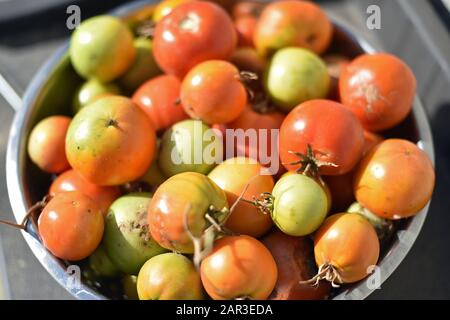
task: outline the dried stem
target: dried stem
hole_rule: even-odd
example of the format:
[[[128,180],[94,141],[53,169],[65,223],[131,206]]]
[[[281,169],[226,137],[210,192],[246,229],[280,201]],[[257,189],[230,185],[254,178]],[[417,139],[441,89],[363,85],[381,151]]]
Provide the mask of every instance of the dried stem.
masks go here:
[[[325,280],[330,282],[333,288],[339,288],[340,286],[343,282],[338,270],[332,265],[328,263],[327,263],[320,266],[317,274],[312,278],[308,280],[298,282],[301,284],[309,284],[314,286],[318,286],[321,280]]]

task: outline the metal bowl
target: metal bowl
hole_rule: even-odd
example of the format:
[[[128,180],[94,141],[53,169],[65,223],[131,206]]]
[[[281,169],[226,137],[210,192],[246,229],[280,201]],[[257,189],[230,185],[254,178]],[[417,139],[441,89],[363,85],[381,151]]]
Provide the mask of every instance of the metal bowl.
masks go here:
[[[31,128],[41,119],[54,114],[70,114],[70,102],[75,91],[82,81],[72,68],[68,56],[68,42],[58,49],[40,69],[32,80],[25,93],[22,106],[15,116],[10,133],[6,161],[8,193],[16,220],[20,223],[29,207],[44,196],[52,178],[38,169],[31,162],[26,153],[27,141]],[[23,232],[23,236],[34,254],[48,272],[77,299],[105,299],[117,297],[84,281],[74,286],[73,268],[68,268],[69,264],[52,256],[37,239],[32,226],[29,233]],[[383,252],[379,262],[378,276],[381,284],[391,275],[405,257],[415,241],[426,217],[429,204],[415,217],[401,221],[390,246]],[[417,143],[428,155],[434,164],[434,151],[430,126],[420,101],[416,96],[412,112],[404,122],[386,134],[388,136],[402,137]],[[353,57],[364,52],[372,53],[379,51],[360,36],[356,30],[333,14],[329,14],[335,26],[335,32],[332,51]],[[367,279],[344,287],[332,298],[337,299],[364,299],[374,290],[373,279]],[[137,19],[142,19],[142,12],[149,11],[156,1],[134,1],[109,13],[123,18],[131,23]]]

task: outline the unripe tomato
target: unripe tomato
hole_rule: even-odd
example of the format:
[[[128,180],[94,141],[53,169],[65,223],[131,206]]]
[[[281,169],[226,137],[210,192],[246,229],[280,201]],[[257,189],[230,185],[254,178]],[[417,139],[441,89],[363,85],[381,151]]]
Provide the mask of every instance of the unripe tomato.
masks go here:
[[[376,265],[379,255],[379,242],[375,230],[372,226],[365,218],[358,214],[354,213],[340,213],[328,217],[314,236],[314,250],[316,263],[323,271],[330,270],[330,276],[325,279],[335,284],[352,283],[361,280],[369,275],[369,267]]]
[[[156,191],[150,203],[148,210],[148,223],[150,232],[152,236],[162,247],[182,253],[193,253],[194,251],[192,240],[189,236],[189,231],[196,237],[200,237],[210,224],[206,219],[204,215],[208,214],[217,221],[220,222],[224,219],[228,211],[228,205],[225,193],[213,181],[203,174],[192,172],[184,172],[176,175],[170,178],[160,185]],[[187,224],[187,231],[185,223]]]
[[[95,79],[90,79],[80,86],[80,87],[75,94],[73,101],[72,108],[73,114],[76,114],[80,109],[102,97],[110,95],[121,95],[121,90],[117,85],[113,83],[103,83]]]
[[[228,62],[219,60],[210,60],[202,63],[196,66],[187,74],[182,83],[181,92],[181,101],[186,113],[195,119],[200,119],[208,124],[221,123],[226,123],[234,120],[241,114],[247,103],[247,94],[246,89],[240,78],[239,70],[235,66]]]
[[[157,131],[167,129],[172,125],[180,121],[188,118],[188,116],[184,110],[180,100],[180,93],[181,83],[179,79],[174,76],[168,75],[161,75],[142,84],[132,96],[132,100],[144,110],[150,119]]]
[[[216,300],[234,299],[237,298],[267,299],[274,287],[277,280],[277,267],[273,257],[267,248],[260,242],[254,238],[244,235],[239,236],[226,236],[216,241],[212,252],[202,261],[200,269],[202,283],[206,291],[210,297]]]
[[[354,190],[357,201],[372,212],[384,218],[393,219],[405,218],[416,214],[430,201],[435,183],[435,173],[431,162],[426,153],[409,141],[400,139],[388,139],[375,146],[362,160],[356,172]]]
[[[159,65],[167,74],[171,74],[181,78],[194,66],[204,61],[216,59],[229,59],[235,48],[237,43],[237,35],[232,21],[228,15],[222,8],[215,4],[202,1],[190,1],[176,7],[170,14],[157,23],[154,38],[154,52],[155,58]]]
[[[64,116],[51,116],[40,121],[32,130],[28,142],[28,154],[32,161],[42,170],[51,173],[59,173],[69,168],[70,166],[66,156],[65,147],[65,137],[69,126],[71,122],[71,118]]]
[[[54,255],[62,260],[77,261],[81,260],[92,254],[101,241],[104,229],[104,221],[102,213],[97,204],[87,196],[78,191],[73,191],[56,194],[44,208],[41,213],[38,220],[38,225],[39,233],[45,247]]]
[[[89,257],[89,268],[93,271],[95,276],[102,278],[106,277],[107,278],[115,277],[120,275],[120,271],[113,263],[106,252],[102,243],[97,248]]]
[[[158,22],[163,18],[169,14],[178,6],[182,4],[193,0],[163,0],[156,6],[152,17],[154,22]]]
[[[132,181],[142,176],[151,164],[154,154],[156,143],[156,135],[151,123],[145,113],[128,98],[116,96],[103,98],[84,108],[75,116],[68,130],[66,138],[66,152],[70,165],[85,178],[91,182],[100,185],[117,185]]]
[[[133,42],[133,35],[126,25],[116,17],[103,15],[90,18],[79,25],[72,35],[70,43],[70,58],[75,69],[83,78],[95,78],[103,82],[108,82],[117,78],[125,72],[132,64],[135,58],[136,52]]]
[[[251,201],[254,197],[258,197],[263,193],[272,191],[274,184],[272,176],[268,175],[260,175],[264,169],[257,161],[248,158],[241,157],[237,158],[232,158],[225,161],[212,170],[208,176],[211,179],[227,194],[228,203],[231,207],[239,197],[248,184],[248,188],[242,197]],[[256,237],[260,237],[269,230],[272,225],[272,221],[270,215],[263,214],[251,204],[241,200],[236,206],[224,225],[231,230],[240,234],[244,234]]]
[[[137,281],[137,289],[140,300],[199,300],[203,299],[203,291],[199,275],[191,261],[183,255],[175,253],[166,253],[154,257],[148,260],[140,270]]]
[[[303,47],[312,51],[318,54],[323,54],[330,44],[333,28],[331,23],[323,10],[317,5],[311,2],[290,0],[292,1],[281,1],[272,3],[266,6],[262,12],[257,24],[254,37],[255,46],[260,54],[265,55],[269,55],[279,49],[287,47]]]
[[[400,59],[392,55],[384,53],[378,53],[376,54],[365,54],[358,57],[351,62],[342,72],[339,83],[340,93],[342,103],[352,111],[359,119],[365,129],[372,131],[381,131],[392,127],[400,123],[408,115],[411,110],[416,90],[416,79],[410,68]]]

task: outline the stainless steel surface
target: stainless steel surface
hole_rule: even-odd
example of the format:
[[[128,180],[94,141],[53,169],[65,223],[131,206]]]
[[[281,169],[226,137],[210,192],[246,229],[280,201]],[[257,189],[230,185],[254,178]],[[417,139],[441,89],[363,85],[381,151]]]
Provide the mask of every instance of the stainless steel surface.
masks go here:
[[[41,90],[57,64],[64,55],[67,48],[65,45],[55,53],[36,75],[27,90],[23,100],[23,108],[16,114],[11,130],[7,156],[7,176],[8,188],[11,204],[17,221],[21,220],[30,204],[27,189],[23,183],[24,165],[26,158],[24,145],[32,122],[32,115]],[[402,231],[394,245],[381,262],[381,280],[384,282],[401,262],[413,244],[418,234],[426,216],[427,207],[409,223],[406,231]],[[24,234],[25,239],[35,255],[52,276],[62,285],[66,287],[68,279],[63,264],[48,253],[37,240],[28,234]],[[416,99],[413,110],[420,139],[419,144],[430,156],[434,161],[434,153],[430,130],[420,101]],[[361,299],[366,297],[372,290],[367,287],[363,281],[355,287],[340,294],[336,299]],[[349,32],[368,53],[376,50],[362,38],[356,30],[337,17],[332,15],[333,20],[341,27]],[[79,289],[73,288],[69,291],[76,297],[82,299],[91,299],[104,298],[86,286]],[[132,11],[144,4],[148,4],[148,1],[139,1],[119,8],[115,13],[122,15]]]

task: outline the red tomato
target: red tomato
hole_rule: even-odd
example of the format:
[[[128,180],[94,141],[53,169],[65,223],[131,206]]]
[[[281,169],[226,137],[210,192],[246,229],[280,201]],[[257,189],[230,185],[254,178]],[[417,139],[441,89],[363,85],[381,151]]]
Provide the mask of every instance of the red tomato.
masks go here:
[[[307,155],[307,146],[310,145],[314,151],[316,160],[322,162],[331,163],[335,165],[323,165],[320,169],[320,173],[326,175],[338,175],[347,173],[356,165],[361,158],[364,144],[364,140],[363,129],[355,116],[339,103],[328,100],[311,100],[301,104],[291,111],[284,120],[280,130],[280,157],[283,164],[288,170],[293,171],[300,168],[300,164],[292,165],[290,164],[299,161],[299,157],[291,152],[295,152]]]
[[[152,122],[156,130],[165,130],[173,124],[189,117],[184,111],[183,107],[180,100],[180,94],[181,82],[177,77],[169,75],[164,75],[151,79],[140,86],[133,95],[132,100],[144,110]]]
[[[63,173],[56,178],[51,185],[48,193],[53,196],[62,192],[75,191],[79,191],[88,196],[97,203],[104,215],[108,212],[108,208],[114,200],[120,196],[120,189],[114,186],[108,187],[95,185],[85,179],[73,169],[71,169]]]
[[[247,46],[252,47],[254,46],[253,37],[257,22],[257,19],[253,17],[248,16],[246,17],[241,17],[237,18],[234,22],[236,30],[237,30],[238,38],[238,42],[239,46]]]
[[[247,94],[246,89],[240,78],[239,70],[229,62],[218,60],[211,60],[200,64],[195,67],[187,74],[182,83],[181,92],[181,100],[186,112],[194,119],[200,119],[208,124],[221,123],[226,123],[234,120],[241,114],[247,102]]]
[[[78,191],[57,193],[54,198],[50,200],[41,213],[38,220],[38,229],[44,245],[53,255],[63,260],[76,261],[82,260],[92,254],[99,244],[102,238],[104,227],[104,221],[102,213],[98,205],[89,197]]]
[[[372,131],[381,131],[392,127],[398,124],[407,116],[411,109],[416,90],[416,80],[410,68],[400,59],[392,55],[384,53],[376,54],[365,54],[358,57],[349,64],[343,71],[339,82],[340,94],[342,103],[352,111],[359,119],[365,129]]]
[[[362,160],[355,177],[354,191],[358,202],[372,212],[381,217],[391,219],[397,219],[411,216],[417,214],[428,202],[431,198],[435,182],[435,173],[431,162],[427,155],[413,143],[400,139],[388,139],[375,146]]]
[[[264,8],[265,4],[262,3],[257,1],[240,1],[232,7],[232,17],[235,19],[241,17],[259,17],[261,13]]]
[[[230,58],[237,44],[237,35],[232,21],[228,15],[222,8],[215,4],[201,1],[191,1],[178,6],[168,15],[159,22],[156,27],[153,44],[153,50],[155,58],[160,67],[167,73],[175,75],[181,78],[194,66],[206,60],[219,59],[226,59]]]

